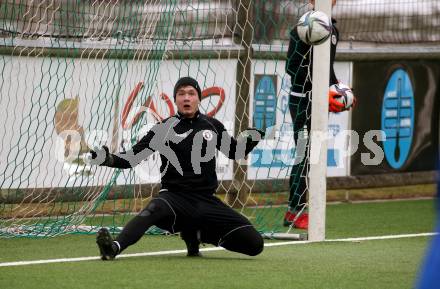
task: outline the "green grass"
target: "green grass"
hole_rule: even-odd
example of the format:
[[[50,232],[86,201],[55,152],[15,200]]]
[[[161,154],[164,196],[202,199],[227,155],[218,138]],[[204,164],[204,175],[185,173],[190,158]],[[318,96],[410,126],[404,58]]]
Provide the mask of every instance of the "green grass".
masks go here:
[[[434,227],[434,202],[431,200],[407,200],[403,201],[376,202],[368,203],[362,203],[340,204],[327,206],[327,238],[335,238],[358,237],[380,235],[388,235],[410,233],[431,232]]]
[[[412,288],[429,238],[425,237],[355,242],[335,242],[269,247],[258,257],[250,257],[225,251],[205,252],[205,258],[188,258],[181,254],[175,255],[122,258],[113,262],[90,261],[33,265],[14,267],[0,267],[0,288],[95,288],[193,288],[351,288]],[[434,225],[434,202],[430,199],[416,201],[398,201],[379,203],[337,204],[327,206],[327,239],[341,238],[431,232]],[[0,239],[0,262],[93,256],[98,255],[93,236],[87,235],[70,235],[48,239]],[[184,245],[177,237],[147,236],[123,253],[150,252],[164,250],[183,249]]]
[[[336,243],[290,246],[267,248],[263,254],[255,258],[250,258],[227,252],[217,252],[205,253],[206,258],[192,259],[181,256],[162,256],[129,258],[106,263],[99,261],[24,266],[20,267],[0,268],[0,285],[4,288],[353,288],[410,288],[416,275],[417,268],[426,243],[426,238],[385,241],[373,241],[358,243]]]

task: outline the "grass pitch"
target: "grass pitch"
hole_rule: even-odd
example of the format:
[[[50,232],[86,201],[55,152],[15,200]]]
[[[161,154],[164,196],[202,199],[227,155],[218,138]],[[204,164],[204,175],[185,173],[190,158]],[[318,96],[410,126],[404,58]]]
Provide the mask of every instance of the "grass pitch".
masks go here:
[[[259,256],[251,257],[224,251],[204,252],[204,258],[188,258],[183,254],[121,258],[113,262],[104,262],[96,260],[67,263],[59,263],[6,267],[0,267],[0,288],[95,288],[234,288],[412,288],[429,239],[428,237],[415,237],[398,239],[350,242],[328,242],[269,247]],[[434,200],[400,201],[328,205],[327,210],[327,239],[374,236],[423,233],[432,231],[434,226]],[[98,252],[92,235],[70,235],[48,239],[0,239],[0,263],[19,261],[96,256]],[[123,253],[132,253],[184,249],[184,243],[177,237],[147,236]]]

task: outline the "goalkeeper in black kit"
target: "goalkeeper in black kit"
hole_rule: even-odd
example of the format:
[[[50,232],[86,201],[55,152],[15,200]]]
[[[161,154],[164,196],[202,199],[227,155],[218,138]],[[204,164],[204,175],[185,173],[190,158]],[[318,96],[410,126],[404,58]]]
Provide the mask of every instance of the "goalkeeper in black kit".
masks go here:
[[[187,247],[187,256],[200,256],[199,244],[204,243],[220,246],[228,250],[254,256],[262,252],[264,243],[261,235],[246,218],[225,204],[214,195],[218,185],[216,170],[216,149],[231,159],[240,159],[245,157],[258,143],[264,136],[264,132],[254,129],[247,129],[236,139],[230,136],[221,122],[198,111],[201,98],[201,89],[196,79],[184,77],[178,80],[174,88],[174,99],[178,110],[177,114],[155,125],[130,151],[114,154],[110,154],[107,147],[92,151],[89,163],[116,168],[132,168],[150,156],[153,152],[159,151],[161,160],[161,189],[158,196],[153,198],[141,212],[127,223],[120,234],[114,240],[106,228],[102,228],[98,231],[96,240],[102,260],[112,260],[125,249],[137,242],[152,225],[173,233],[179,232]]]

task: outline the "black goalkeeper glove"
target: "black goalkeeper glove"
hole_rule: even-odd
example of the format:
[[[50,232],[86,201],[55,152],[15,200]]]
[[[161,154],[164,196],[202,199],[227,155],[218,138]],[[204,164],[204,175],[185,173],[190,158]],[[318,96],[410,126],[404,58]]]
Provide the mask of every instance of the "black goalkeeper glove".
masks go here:
[[[109,166],[112,162],[112,157],[107,146],[106,147],[105,145],[100,148],[94,148],[94,149],[89,151],[89,152],[85,158],[85,162],[91,165]]]

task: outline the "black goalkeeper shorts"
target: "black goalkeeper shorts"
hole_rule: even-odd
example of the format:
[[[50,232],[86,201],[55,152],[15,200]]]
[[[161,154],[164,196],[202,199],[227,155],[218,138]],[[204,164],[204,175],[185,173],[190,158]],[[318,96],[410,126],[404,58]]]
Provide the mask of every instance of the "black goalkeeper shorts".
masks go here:
[[[165,191],[159,194],[155,199],[156,201],[162,201],[172,208],[173,216],[162,220],[155,225],[172,233],[180,232],[185,230],[192,231],[200,230],[200,234],[201,242],[211,244],[218,246],[225,241],[230,233],[243,227],[253,227],[248,219],[225,204],[218,198],[213,195],[194,193],[173,192]]]

